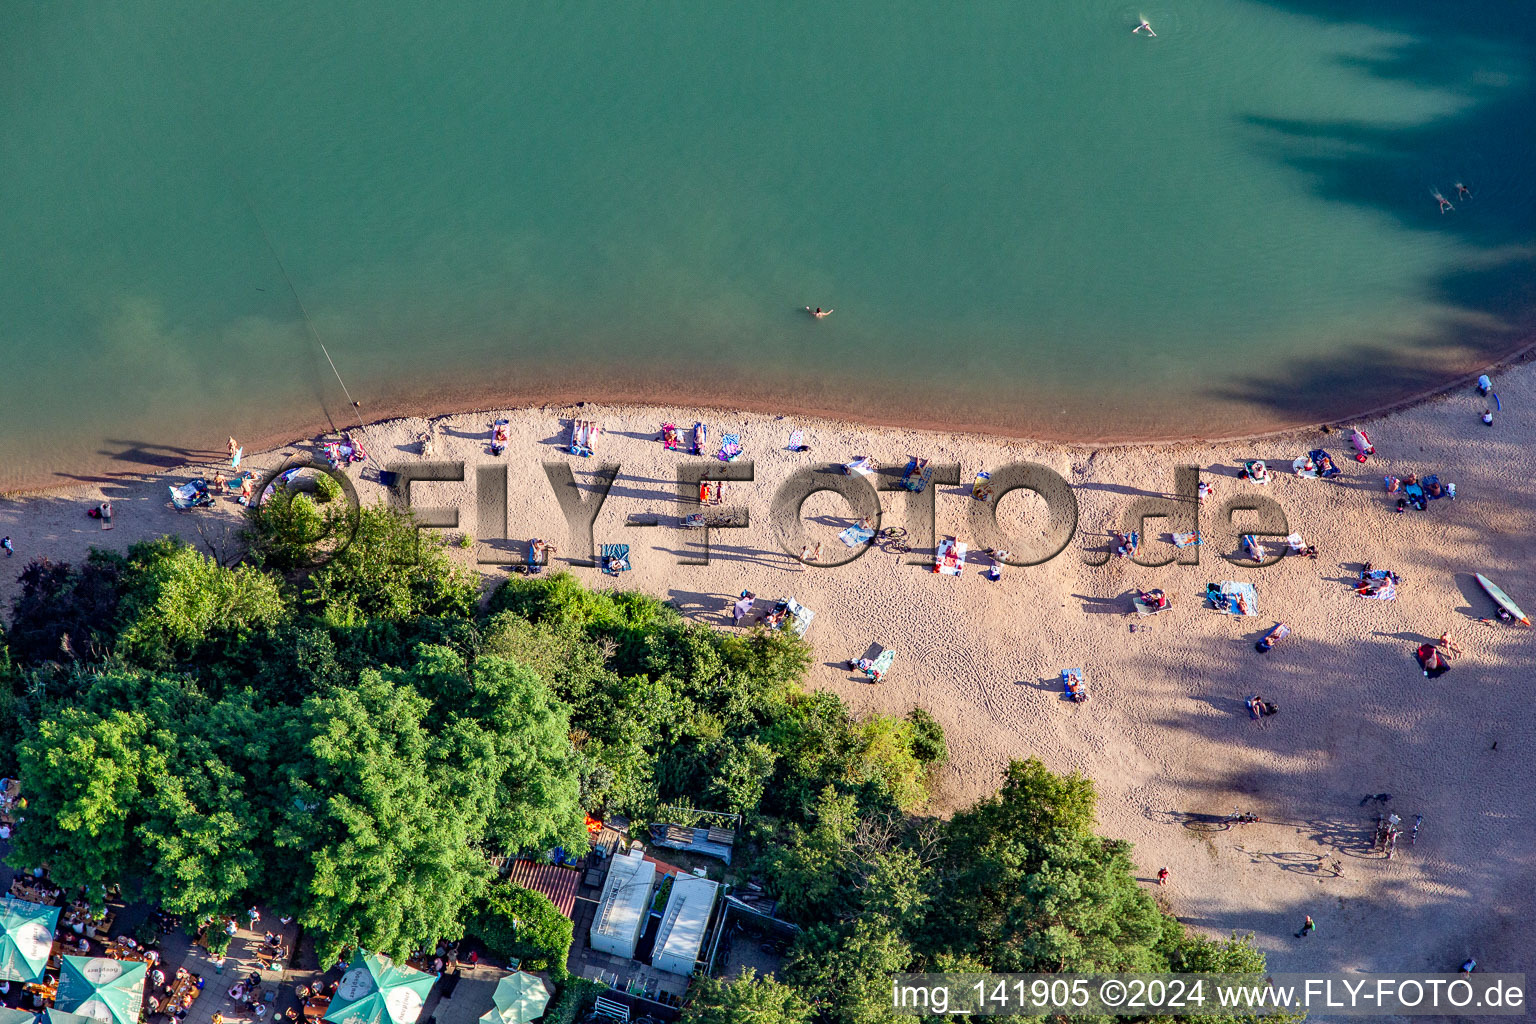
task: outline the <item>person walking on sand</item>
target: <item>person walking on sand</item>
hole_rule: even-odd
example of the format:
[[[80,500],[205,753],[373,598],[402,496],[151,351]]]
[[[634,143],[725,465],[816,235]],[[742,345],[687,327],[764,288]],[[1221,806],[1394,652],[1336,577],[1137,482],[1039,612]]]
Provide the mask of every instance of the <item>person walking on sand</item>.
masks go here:
[[[1210,484],[1202,479],[1197,486],[1197,503],[1204,504],[1211,494],[1213,490]]]
[[[239,447],[237,441],[233,436],[229,436],[227,444],[227,454],[232,460]]]
[[[1485,410],[1481,418],[1483,423],[1488,426],[1492,426],[1493,422],[1493,414],[1491,410],[1485,408]]]
[[[1164,867],[1159,870],[1157,877],[1157,884],[1160,886],[1166,885],[1170,874],[1169,869]]]
[[[1294,936],[1298,938],[1305,937],[1316,930],[1316,926],[1310,915],[1306,915],[1301,929]]]
[[[11,539],[8,535],[0,538],[0,547],[4,547],[7,557],[11,557],[15,554]]]
[[[831,315],[835,311],[832,309],[823,310],[820,306],[813,308],[808,306],[804,308],[816,319],[821,319]]]

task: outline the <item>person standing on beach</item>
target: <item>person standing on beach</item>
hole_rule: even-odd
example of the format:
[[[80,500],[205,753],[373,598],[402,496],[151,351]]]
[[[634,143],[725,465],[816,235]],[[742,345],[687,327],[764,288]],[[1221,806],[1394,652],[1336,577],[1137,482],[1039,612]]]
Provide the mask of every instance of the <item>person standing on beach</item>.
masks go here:
[[[1169,869],[1164,867],[1159,870],[1157,877],[1157,884],[1160,886],[1166,885],[1170,874]]]
[[[1492,426],[1493,422],[1493,415],[1491,410],[1485,408],[1485,410],[1482,416],[1482,422],[1488,426]]]
[[[1316,930],[1316,926],[1310,915],[1306,915],[1302,927],[1294,936],[1298,938],[1304,937]]]
[[[7,557],[12,557],[14,554],[11,538],[7,535],[0,539],[0,546],[5,549]]]

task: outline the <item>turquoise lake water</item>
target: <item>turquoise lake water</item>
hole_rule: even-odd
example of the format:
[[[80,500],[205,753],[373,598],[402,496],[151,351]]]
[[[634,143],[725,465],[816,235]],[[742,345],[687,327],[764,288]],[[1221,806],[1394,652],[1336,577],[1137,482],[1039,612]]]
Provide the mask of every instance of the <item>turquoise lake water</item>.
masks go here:
[[[306,326],[302,309],[368,415],[577,398],[679,400],[1078,438],[1226,435],[1357,412],[1417,392],[1521,346],[1536,319],[1536,134],[1531,117],[1536,30],[1522,5],[1201,0],[810,4],[374,3],[156,4],[55,2],[12,10],[0,48],[5,131],[0,132],[0,486],[120,471],[222,446],[225,435],[274,436],[346,418],[339,387]],[[1145,15],[1157,38],[1131,33]],[[817,323],[804,305],[836,308]]]

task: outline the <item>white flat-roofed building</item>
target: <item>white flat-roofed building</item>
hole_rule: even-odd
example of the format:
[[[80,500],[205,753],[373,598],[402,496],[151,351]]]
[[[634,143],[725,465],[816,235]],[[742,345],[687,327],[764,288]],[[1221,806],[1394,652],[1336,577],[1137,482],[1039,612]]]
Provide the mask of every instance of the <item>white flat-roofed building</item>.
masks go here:
[[[671,891],[655,941],[651,962],[657,969],[685,976],[693,973],[718,892],[718,882],[690,875],[680,875],[674,878]]]
[[[651,900],[655,889],[657,872],[655,865],[645,860],[643,851],[636,849],[624,856],[615,857],[609,869],[589,934],[590,948],[627,958],[633,958],[649,916]]]

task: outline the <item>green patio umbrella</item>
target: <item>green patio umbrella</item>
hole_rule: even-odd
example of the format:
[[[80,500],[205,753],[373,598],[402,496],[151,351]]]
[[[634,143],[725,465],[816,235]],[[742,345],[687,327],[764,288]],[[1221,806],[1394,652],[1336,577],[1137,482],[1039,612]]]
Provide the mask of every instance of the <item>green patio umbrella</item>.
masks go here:
[[[95,1018],[51,1008],[45,1011],[48,1024],[101,1024]],[[8,1024],[8,1022],[0,1021],[0,1024]]]
[[[541,979],[521,971],[517,971],[500,979],[493,994],[494,1009],[478,1019],[485,1024],[526,1024],[542,1015],[551,998]]]
[[[42,975],[49,956],[60,911],[57,907],[41,905],[6,896],[0,902],[0,979],[24,982],[37,981]]]
[[[334,1024],[414,1024],[436,979],[434,975],[394,964],[388,957],[360,951],[342,978],[323,1019]]]
[[[146,963],[137,961],[64,956],[55,1008],[110,1024],[138,1024],[143,1002],[143,993],[146,976]]]
[[[0,1007],[0,1024],[30,1024],[35,1018],[35,1013],[24,1010]]]

